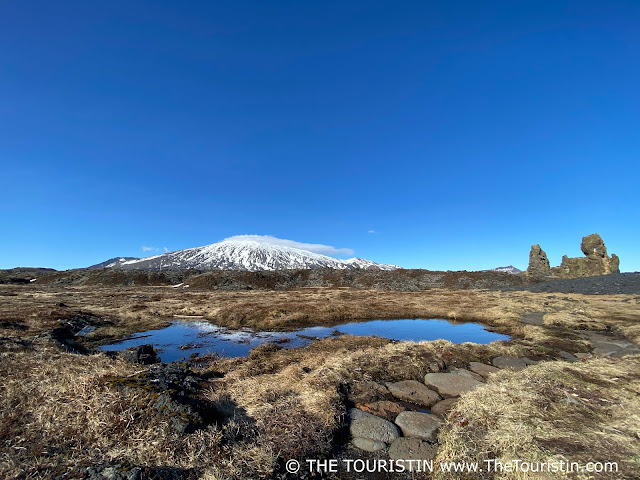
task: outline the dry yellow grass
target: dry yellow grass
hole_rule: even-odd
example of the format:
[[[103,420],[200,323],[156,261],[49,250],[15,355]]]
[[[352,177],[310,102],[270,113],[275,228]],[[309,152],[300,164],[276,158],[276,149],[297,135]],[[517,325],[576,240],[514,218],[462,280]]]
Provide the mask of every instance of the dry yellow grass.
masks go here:
[[[33,350],[5,342],[0,353],[0,477],[13,478],[23,473],[34,478],[52,478],[107,459],[137,465],[160,465],[194,469],[196,477],[219,480],[268,478],[281,470],[282,459],[330,455],[345,411],[345,394],[366,381],[421,380],[435,358],[444,359],[449,366],[463,367],[470,361],[488,362],[496,355],[511,354],[549,360],[558,350],[587,351],[587,344],[576,335],[576,329],[615,330],[638,342],[640,338],[640,304],[637,297],[469,291],[437,289],[414,293],[370,290],[312,288],[292,291],[226,292],[179,291],[163,287],[99,288],[40,288],[0,287],[0,338],[36,340]],[[215,405],[221,420],[195,433],[180,435],[168,427],[167,420],[149,408],[150,394],[143,391],[125,392],[108,386],[108,379],[130,375],[141,368],[100,355],[84,356],[61,353],[36,336],[57,326],[56,320],[82,311],[102,316],[112,324],[97,329],[86,340],[90,345],[166,324],[176,315],[199,315],[227,327],[249,326],[258,329],[283,329],[377,318],[443,318],[480,321],[518,338],[510,343],[454,345],[448,342],[398,343],[383,339],[348,337],[329,338],[302,349],[281,350],[262,346],[245,358],[212,360],[200,370],[205,376],[215,373],[204,387],[203,396]],[[591,453],[598,447],[614,448],[624,462],[637,462],[638,416],[638,360],[597,360],[570,366],[559,362],[547,362],[519,373],[500,372],[489,385],[461,400],[454,415],[466,421],[443,429],[440,459],[475,458],[490,454],[504,459],[517,454],[529,459],[570,454],[583,436]],[[545,311],[543,326],[521,324],[521,315],[534,311]],[[587,399],[585,408],[564,405],[565,391]]]
[[[84,467],[110,460],[127,465],[168,466],[193,469],[202,478],[235,479],[270,477],[278,468],[279,460],[293,458],[313,458],[331,453],[336,429],[340,427],[345,410],[344,394],[357,383],[373,379],[381,382],[409,378],[420,379],[434,358],[439,357],[462,366],[463,358],[482,359],[496,353],[516,353],[518,346],[453,345],[449,342],[395,343],[386,340],[345,336],[323,340],[306,349],[278,350],[264,346],[245,358],[215,360],[211,365],[201,368],[201,373],[225,373],[224,379],[211,379],[202,394],[219,411],[219,420],[207,428],[182,436],[170,428],[168,420],[149,407],[154,393],[138,390],[125,392],[110,385],[113,377],[127,377],[145,368],[101,355],[84,356],[62,353],[51,347],[40,346],[36,351],[25,349],[1,352],[0,357],[0,440],[2,444],[0,478],[17,478],[22,472],[37,478],[51,478],[63,474],[73,478]]]
[[[437,461],[458,461],[479,462],[482,467],[486,459],[495,459],[505,463],[517,460],[534,463],[557,462],[561,460],[585,465],[589,462],[617,462],[619,471],[615,473],[581,473],[569,474],[564,478],[591,479],[637,479],[640,471],[640,355],[621,359],[595,359],[575,364],[560,362],[546,362],[519,372],[502,372],[492,378],[488,385],[464,396],[450,413],[449,420],[440,435],[441,444]],[[490,474],[485,472],[458,478],[537,479],[559,478],[557,473],[527,473],[519,472]]]
[[[340,288],[310,288],[287,291],[198,291],[178,290],[167,287],[125,287],[111,288],[89,287],[18,287],[0,286],[0,293],[16,295],[5,296],[0,304],[0,319],[20,322],[31,329],[23,335],[50,329],[57,319],[83,310],[106,317],[113,324],[97,329],[88,340],[96,342],[113,340],[127,334],[165,326],[177,315],[197,315],[223,326],[232,328],[251,327],[260,330],[276,329],[283,330],[310,325],[334,325],[342,322],[383,318],[442,318],[464,321],[480,321],[513,335],[524,336],[526,327],[518,321],[525,312],[546,311],[545,320],[548,325],[571,329],[617,329],[640,344],[640,298],[636,296],[615,295],[605,296],[464,290],[433,289],[419,292],[405,292]],[[16,336],[16,331],[0,326],[0,335]],[[529,336],[536,332],[530,329]]]
[[[108,386],[108,380],[114,376],[127,376],[139,371],[141,367],[123,361],[110,359],[103,355],[83,356],[63,353],[51,348],[42,348],[37,351],[26,350],[0,353],[0,440],[2,447],[0,466],[0,478],[13,478],[24,476],[31,478],[52,478],[62,475],[79,479],[79,469],[99,462],[115,460],[134,465],[159,465],[192,466],[195,456],[202,463],[204,457],[196,452],[216,446],[221,437],[220,431],[212,427],[186,438],[177,434],[169,427],[167,419],[149,407],[151,393],[140,390],[126,392]]]

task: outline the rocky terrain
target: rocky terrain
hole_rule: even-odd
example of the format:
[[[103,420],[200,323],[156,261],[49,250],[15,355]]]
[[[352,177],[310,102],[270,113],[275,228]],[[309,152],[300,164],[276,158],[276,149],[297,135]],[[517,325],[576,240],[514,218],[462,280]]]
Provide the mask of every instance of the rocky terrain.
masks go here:
[[[214,480],[321,478],[357,480],[363,473],[320,473],[303,469],[292,475],[286,463],[314,458],[345,460],[432,460],[438,463],[524,460],[531,462],[564,459],[615,463],[616,471],[578,478],[634,480],[640,467],[640,273],[591,275],[614,264],[592,235],[584,241],[586,277],[556,279],[542,249],[533,249],[528,273],[316,268],[271,271],[96,268],[59,272],[42,269],[0,270],[0,468],[1,478],[63,478],[101,480],[203,479]],[[314,341],[305,348],[286,348],[272,343],[256,347],[245,357],[195,356],[177,363],[161,364],[151,344],[116,353],[97,350],[103,344],[191,317],[233,329],[288,330],[306,326],[330,326],[367,319],[430,318],[480,322],[512,339],[484,345],[443,341],[398,342],[382,338],[344,335]],[[515,478],[490,474],[382,473],[370,478],[388,479]]]
[[[0,270],[0,284],[25,284],[30,283],[30,281],[36,278],[46,276],[46,275],[57,272],[53,269],[43,268],[37,268],[20,267],[16,268]]]
[[[72,286],[90,285],[119,286],[147,285],[170,286],[182,284],[177,288],[220,290],[287,289],[313,287],[338,287],[371,288],[387,290],[417,291],[429,288],[488,289],[503,288],[527,284],[530,280],[524,276],[501,272],[443,272],[424,270],[399,269],[388,271],[376,269],[347,269],[320,268],[316,269],[264,271],[257,272],[226,270],[203,271],[199,270],[162,270],[81,269],[56,272],[47,272],[38,276],[35,282],[39,285]]]
[[[553,279],[525,285],[506,288],[512,290],[527,290],[533,292],[547,292],[570,293],[593,295],[611,295],[624,294],[629,295],[640,294],[640,273],[637,272],[633,273],[617,273],[605,275],[563,279]]]
[[[619,258],[613,253],[610,258],[601,236],[596,233],[583,237],[580,248],[586,257],[580,258],[570,258],[566,255],[563,256],[561,266],[551,267],[546,254],[538,244],[532,246],[530,252],[527,273],[531,278],[540,279],[549,277],[562,278],[574,278],[619,273]]]
[[[632,480],[637,470],[640,378],[638,371],[640,332],[640,299],[637,289],[625,295],[595,295],[507,290],[545,285],[521,284],[523,276],[495,272],[361,271],[310,270],[291,272],[153,272],[104,269],[49,273],[33,282],[0,285],[0,422],[1,478],[174,479],[319,478],[308,471],[288,476],[285,461],[318,458],[386,460],[417,457],[442,462],[456,460],[569,458],[578,461],[616,461],[620,469],[615,478]],[[152,347],[143,347],[117,354],[96,351],[97,345],[193,316],[228,327],[273,330],[375,318],[442,318],[479,321],[513,340],[485,345],[439,341],[414,343],[345,335],[316,341],[307,347],[286,349],[274,344],[257,347],[245,358],[197,357],[186,363],[159,365]],[[638,275],[616,274],[554,282],[596,282],[631,285]],[[421,474],[381,474],[380,479],[421,478]],[[301,282],[325,282],[336,286],[286,287]],[[360,479],[341,471],[326,478]],[[503,286],[491,289],[468,288],[495,283]],[[195,286],[172,288],[185,279]],[[423,286],[436,281],[440,288]],[[366,287],[384,284],[388,289]]]
[[[576,278],[563,278],[541,277],[533,278],[501,272],[441,272],[422,270],[373,271],[369,270],[337,271],[332,269],[299,270],[260,272],[223,271],[205,272],[194,270],[170,271],[128,271],[107,269],[91,270],[74,270],[59,272],[41,269],[30,270],[28,274],[18,271],[0,271],[8,283],[59,286],[175,286],[179,289],[212,290],[286,290],[298,288],[325,287],[349,287],[363,289],[371,288],[395,291],[419,291],[432,288],[507,290],[528,290],[534,292],[552,292],[598,294],[640,294],[640,273],[622,273]]]
[[[440,358],[430,364],[422,382],[410,379],[380,385],[372,381],[364,391],[356,392],[352,397],[355,406],[349,410],[351,441],[355,447],[368,452],[384,451],[391,460],[416,459],[432,460],[438,453],[438,432],[449,420],[449,414],[455,407],[460,397],[484,385],[490,377],[504,369],[512,371],[521,371],[540,362],[525,356],[500,355],[491,359],[489,363],[471,361],[467,368],[450,367]],[[640,347],[622,338],[587,332],[580,335],[592,345],[594,354],[615,357],[640,354]],[[561,360],[571,363],[590,357],[588,353],[559,351]],[[522,320],[529,323],[534,319],[530,318]]]

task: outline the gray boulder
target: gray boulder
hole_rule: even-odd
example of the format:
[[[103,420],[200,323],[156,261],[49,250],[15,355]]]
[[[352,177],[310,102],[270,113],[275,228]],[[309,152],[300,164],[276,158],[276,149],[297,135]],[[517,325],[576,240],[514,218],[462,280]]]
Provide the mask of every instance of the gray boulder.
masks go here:
[[[414,380],[405,380],[393,383],[388,383],[386,386],[394,397],[403,400],[427,407],[430,407],[436,403],[441,399],[440,395],[419,382]]]
[[[437,442],[437,434],[442,422],[437,416],[425,413],[409,411],[406,411],[399,414],[396,419],[396,423],[401,429],[404,436],[418,438],[430,442]]]
[[[484,377],[479,374],[466,369],[460,368],[452,368],[450,372],[451,373],[458,375],[460,375],[477,380],[478,381],[484,383],[485,381]]]
[[[475,373],[480,375],[485,378],[489,376],[494,373],[498,372],[500,370],[497,367],[478,362],[470,362],[470,370]]]
[[[510,369],[518,371],[523,369],[527,366],[527,362],[524,359],[508,355],[502,355],[492,359],[492,364],[496,367],[503,369]]]
[[[570,363],[574,363],[578,361],[578,359],[572,354],[568,352],[564,351],[560,351],[558,354],[564,359]]]
[[[444,418],[457,402],[459,398],[449,398],[441,401],[435,404],[431,409],[431,413],[440,417]]]
[[[443,398],[457,397],[464,393],[472,390],[484,384],[483,383],[473,378],[467,376],[454,373],[430,373],[425,376],[425,384],[429,387],[435,389]]]
[[[396,425],[389,421],[358,409],[354,408],[349,410],[350,426],[350,432],[353,438],[361,437],[386,443],[390,443],[400,436],[400,431]]]
[[[352,444],[356,447],[362,450],[370,452],[375,452],[384,449],[387,445],[383,442],[367,438],[360,437],[356,437],[352,439]]]
[[[405,437],[400,437],[392,443],[389,449],[389,457],[394,460],[430,460],[434,458],[437,452],[436,446],[432,445],[417,438]]]

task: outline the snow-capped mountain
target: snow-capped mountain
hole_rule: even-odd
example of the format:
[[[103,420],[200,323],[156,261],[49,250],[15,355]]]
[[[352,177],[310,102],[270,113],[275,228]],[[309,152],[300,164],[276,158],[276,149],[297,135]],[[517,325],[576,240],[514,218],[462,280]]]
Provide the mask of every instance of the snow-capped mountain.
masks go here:
[[[511,265],[507,266],[494,268],[486,271],[504,272],[505,273],[515,274],[522,273],[522,270],[519,269]]]
[[[299,269],[327,268],[342,269],[369,269],[392,270],[400,268],[394,265],[378,264],[372,261],[358,258],[343,260],[296,248],[250,241],[224,241],[206,246],[176,251],[150,257],[114,263],[113,268],[153,270],[170,269],[229,270],[261,271],[266,270]]]

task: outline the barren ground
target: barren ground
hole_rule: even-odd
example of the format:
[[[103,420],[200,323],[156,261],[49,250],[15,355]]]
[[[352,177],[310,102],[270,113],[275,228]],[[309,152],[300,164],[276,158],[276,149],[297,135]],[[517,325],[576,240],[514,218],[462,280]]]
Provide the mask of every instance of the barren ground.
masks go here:
[[[344,443],[344,414],[355,393],[370,381],[421,380],[434,360],[443,360],[448,367],[466,367],[470,361],[489,362],[492,357],[506,353],[542,361],[520,372],[500,371],[483,387],[461,398],[440,434],[439,460],[492,458],[536,460],[563,457],[621,462],[617,477],[580,474],[574,478],[636,478],[640,467],[640,363],[640,355],[599,359],[582,333],[594,331],[640,343],[640,295],[592,295],[440,289],[411,292],[319,287],[280,291],[196,291],[159,286],[129,287],[0,285],[0,478],[81,478],[96,465],[117,465],[122,471],[142,465],[148,478],[170,478],[166,466],[176,478],[284,478],[283,462],[288,459],[362,455]],[[89,348],[133,333],[167,325],[177,315],[197,315],[223,326],[274,330],[379,318],[444,318],[462,321],[476,320],[513,337],[511,342],[454,345],[445,341],[413,343],[346,336],[319,341],[306,348],[286,350],[271,346],[260,347],[243,359],[205,358],[191,368],[203,379],[197,398],[213,412],[205,425],[189,433],[173,431],[166,419],[149,407],[154,390],[113,388],[123,379],[136,378],[148,368],[100,353],[85,355],[65,352],[46,334],[58,326],[58,320],[80,314],[99,317],[103,325],[81,340]],[[561,361],[560,351],[587,354],[578,364]],[[523,314],[544,311],[540,325],[522,323]],[[502,473],[485,478],[535,478]],[[567,396],[576,394],[579,401],[568,403]]]

